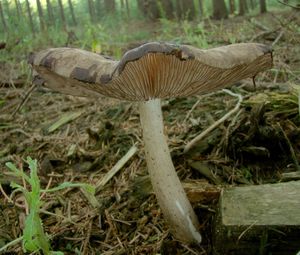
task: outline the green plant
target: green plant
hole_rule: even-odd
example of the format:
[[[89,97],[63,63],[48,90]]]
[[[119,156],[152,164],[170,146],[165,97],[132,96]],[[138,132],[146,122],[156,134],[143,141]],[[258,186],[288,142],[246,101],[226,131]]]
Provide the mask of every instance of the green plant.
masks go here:
[[[28,156],[26,162],[28,165],[30,170],[30,174],[28,175],[22,170],[18,169],[14,164],[10,162],[6,163],[6,165],[11,171],[12,175],[22,178],[25,182],[29,184],[29,187],[24,187],[16,183],[11,183],[11,187],[14,188],[14,192],[21,192],[24,196],[29,209],[29,213],[26,218],[22,237],[17,239],[19,240],[22,239],[22,244],[24,252],[37,252],[42,251],[46,255],[60,255],[64,253],[58,251],[51,251],[50,243],[48,235],[44,231],[42,221],[40,217],[40,210],[43,205],[43,201],[41,199],[41,194],[47,192],[51,192],[58,191],[65,188],[76,187],[82,188],[87,192],[92,195],[96,192],[94,187],[90,185],[81,183],[75,183],[65,182],[54,188],[45,190],[41,188],[39,178],[37,172],[38,171],[37,160],[34,160],[29,157]],[[9,244],[14,245],[16,240],[14,240]],[[6,248],[10,245],[8,244],[4,247]],[[0,250],[0,253],[3,249],[3,246]]]

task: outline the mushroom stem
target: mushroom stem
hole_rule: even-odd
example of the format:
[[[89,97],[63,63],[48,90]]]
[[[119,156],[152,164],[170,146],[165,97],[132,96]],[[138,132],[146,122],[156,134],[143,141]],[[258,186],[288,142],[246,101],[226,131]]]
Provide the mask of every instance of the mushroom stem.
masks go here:
[[[145,145],[146,159],[151,180],[157,199],[164,216],[170,227],[171,232],[175,238],[181,241],[191,243],[201,243],[201,236],[198,231],[199,227],[199,222],[187,197],[178,177],[171,158],[166,138],[164,134],[164,128],[161,107],[161,103],[160,99],[154,99],[148,101],[139,103],[141,123],[143,132],[143,138]]]

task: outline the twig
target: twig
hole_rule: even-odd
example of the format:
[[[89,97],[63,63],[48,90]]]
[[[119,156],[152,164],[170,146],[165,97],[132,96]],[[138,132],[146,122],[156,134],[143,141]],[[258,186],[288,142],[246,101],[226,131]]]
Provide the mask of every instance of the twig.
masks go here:
[[[124,245],[123,245],[121,240],[120,239],[118,235],[117,229],[112,221],[112,216],[110,215],[108,210],[106,208],[105,213],[105,214],[107,221],[107,222],[113,234],[117,240],[120,246],[124,249]]]
[[[137,148],[136,145],[133,145],[129,150],[116,164],[101,180],[96,183],[96,192],[97,192],[102,189],[114,175],[122,168],[133,155],[137,152]]]
[[[259,221],[257,220],[255,221],[244,230],[239,236],[237,240],[237,244],[240,240],[246,233],[247,232]]]
[[[88,201],[93,207],[94,208],[100,208],[101,206],[100,202],[97,199],[93,194],[91,194],[84,189],[82,188],[80,189],[83,194]]]
[[[243,109],[240,109],[237,113],[232,119],[231,123],[229,124],[227,129],[226,130],[223,141],[224,141],[223,144],[224,148],[227,148],[228,147],[230,132],[233,133],[234,130],[232,130],[233,128],[236,124],[238,118],[243,111]],[[220,150],[222,149],[220,145],[223,143],[221,142],[220,141],[218,148],[216,152],[216,155],[219,155]]]
[[[280,32],[276,38],[271,45],[273,47],[280,39],[283,35],[284,33],[283,29],[281,32],[280,30]]]
[[[186,245],[181,243],[180,245],[184,248],[190,253],[188,254],[201,255],[207,254],[205,250],[201,247],[202,248],[202,252],[200,254],[199,251],[195,251],[191,249],[191,248]]]
[[[5,245],[0,248],[0,253],[4,251],[11,246],[13,246],[22,241],[23,240],[23,236],[20,237],[15,239]]]
[[[185,123],[190,116],[191,114],[201,101],[203,97],[207,97],[218,94],[221,92],[219,91],[215,92],[213,92],[205,94],[201,96],[199,96],[197,102],[195,103],[187,114],[183,122],[183,124]]]
[[[51,176],[48,182],[44,192],[41,194],[40,199],[44,199],[43,198],[46,194],[47,190],[50,188],[53,178],[52,176]],[[54,172],[51,172],[52,175]]]
[[[200,103],[201,99],[198,99],[195,104],[194,104],[190,110],[187,114],[183,122],[184,124],[190,116],[191,114],[198,105]]]
[[[37,84],[33,84],[28,90],[26,93],[24,97],[18,106],[12,114],[11,117],[14,117],[15,115],[20,109],[28,100],[31,94],[37,86]]]
[[[280,124],[281,123],[277,123],[277,124],[285,139],[290,150],[291,156],[295,165],[296,170],[299,172],[300,172],[300,168],[297,157],[296,156],[295,152],[291,143],[285,132]]]
[[[234,108],[235,109],[233,109],[222,117],[222,118],[215,122],[209,127],[193,139],[188,143],[186,145],[184,149],[184,153],[187,153],[196,143],[202,139],[207,135],[213,130],[221,124],[226,120],[232,115],[238,111],[240,107],[243,97],[239,94],[233,93],[232,91],[225,89],[223,89],[223,92],[225,92],[233,96],[238,98],[238,102]]]
[[[300,118],[300,89],[298,92],[298,114]]]
[[[92,226],[93,221],[91,220],[88,225],[88,228],[85,235],[86,235],[86,238],[85,238],[83,243],[82,254],[88,254],[87,250],[88,248],[89,241],[91,236]]]
[[[2,195],[3,195],[5,199],[7,199],[9,203],[13,203],[13,201],[5,192],[0,182],[0,193],[2,193]]]
[[[250,18],[250,23],[251,23],[260,29],[266,31],[270,31],[271,29],[263,24],[252,18],[251,20]]]

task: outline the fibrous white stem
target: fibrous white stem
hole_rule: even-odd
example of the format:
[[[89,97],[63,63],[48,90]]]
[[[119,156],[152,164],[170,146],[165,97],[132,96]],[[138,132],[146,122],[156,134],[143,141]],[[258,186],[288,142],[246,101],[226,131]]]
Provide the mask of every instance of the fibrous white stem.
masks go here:
[[[199,222],[188,199],[177,175],[172,161],[164,132],[164,128],[161,107],[160,99],[155,99],[140,103],[140,115],[143,133],[143,138],[145,145],[146,158],[148,169],[153,187],[161,209],[165,218],[170,226],[171,232],[175,238],[188,243],[194,242],[199,243],[201,242],[201,236],[198,231],[199,227]]]

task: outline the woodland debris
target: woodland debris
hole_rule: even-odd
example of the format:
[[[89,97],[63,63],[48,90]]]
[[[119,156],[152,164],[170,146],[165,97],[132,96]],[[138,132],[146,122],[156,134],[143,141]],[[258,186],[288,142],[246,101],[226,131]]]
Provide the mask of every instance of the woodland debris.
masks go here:
[[[241,254],[245,255],[268,254],[272,253],[276,255],[295,254],[299,251],[300,247],[299,239],[300,231],[300,202],[299,197],[300,181],[284,183],[237,187],[224,189],[220,196],[218,212],[216,218],[214,229],[215,240],[214,240],[215,254]]]
[[[65,124],[74,120],[81,116],[83,112],[79,111],[81,112],[70,112],[66,113],[62,116],[56,121],[48,127],[46,131],[47,133],[51,133],[53,132]]]
[[[221,191],[220,187],[210,183],[204,179],[197,180],[186,180],[182,181],[182,185],[186,193],[189,200],[192,204],[199,204],[197,203],[206,204],[212,204],[218,200]],[[149,175],[144,176],[140,176],[135,178],[132,185],[129,188],[133,190],[132,195],[138,200],[144,200],[148,196],[153,193],[153,189],[151,183]]]
[[[12,114],[12,117],[15,116],[15,115],[28,100],[30,97],[30,96],[36,87],[38,85],[34,84],[26,91],[26,92],[22,100]]]
[[[210,169],[209,165],[206,163],[202,161],[195,161],[189,160],[188,163],[192,168],[196,170],[204,176],[213,183],[217,185],[223,184],[222,183],[222,179],[215,174],[213,174],[212,169]]]
[[[240,109],[240,105],[241,105],[243,99],[241,95],[239,94],[234,93],[229,90],[225,89],[223,89],[223,91],[229,94],[238,98],[238,101],[235,107],[221,118],[210,126],[205,130],[194,138],[189,142],[186,145],[184,149],[184,153],[187,153],[197,142],[201,141],[204,137],[221,124]]]
[[[293,160],[295,167],[298,173],[299,171],[300,173],[300,168],[299,164],[298,159],[293,148],[293,146],[291,142],[287,136],[285,132],[279,123],[278,122],[278,126],[282,133],[285,139],[287,144],[288,144],[291,156]]]
[[[137,151],[137,149],[136,145],[133,145],[129,150],[116,164],[101,180],[96,183],[96,192],[100,191],[119,170],[125,165],[132,156],[134,156]]]
[[[281,179],[283,181],[293,181],[300,180],[300,171],[294,171],[296,172],[292,172],[284,173],[282,174]]]

